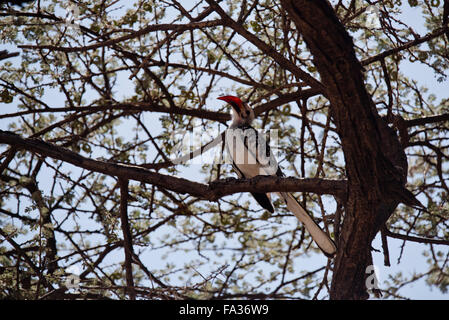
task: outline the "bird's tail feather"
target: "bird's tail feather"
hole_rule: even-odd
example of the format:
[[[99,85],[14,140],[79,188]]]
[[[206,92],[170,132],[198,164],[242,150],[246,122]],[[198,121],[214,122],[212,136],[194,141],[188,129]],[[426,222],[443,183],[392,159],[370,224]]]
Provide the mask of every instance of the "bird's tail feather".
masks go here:
[[[310,234],[311,234],[312,238],[325,255],[329,257],[333,257],[336,251],[336,247],[333,241],[318,225],[293,196],[292,194],[285,192],[281,192],[280,195],[286,203],[287,207],[298,219],[303,224]]]

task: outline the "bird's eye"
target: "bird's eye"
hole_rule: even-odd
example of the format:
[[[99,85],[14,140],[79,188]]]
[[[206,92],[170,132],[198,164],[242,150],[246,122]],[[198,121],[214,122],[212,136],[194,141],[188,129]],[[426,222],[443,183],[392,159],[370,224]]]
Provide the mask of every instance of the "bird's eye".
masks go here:
[[[248,111],[247,109],[246,114],[249,115],[250,113],[249,109]]]

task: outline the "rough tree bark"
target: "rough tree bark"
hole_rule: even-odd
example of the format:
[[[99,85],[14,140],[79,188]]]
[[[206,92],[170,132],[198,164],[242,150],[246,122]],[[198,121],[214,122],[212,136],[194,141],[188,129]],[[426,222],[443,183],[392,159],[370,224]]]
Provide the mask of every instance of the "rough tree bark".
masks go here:
[[[396,134],[379,116],[365,87],[362,65],[355,54],[353,41],[336,15],[331,5],[325,0],[282,0],[282,5],[302,35],[314,58],[314,63],[319,73],[331,106],[330,110],[341,141],[345,159],[348,182],[347,187],[347,198],[345,202],[345,214],[338,241],[338,251],[336,257],[330,295],[331,299],[365,299],[369,297],[365,283],[367,266],[371,264],[371,243],[377,233],[387,220],[400,202],[411,204],[417,203],[412,194],[405,189],[407,170],[407,158]]]

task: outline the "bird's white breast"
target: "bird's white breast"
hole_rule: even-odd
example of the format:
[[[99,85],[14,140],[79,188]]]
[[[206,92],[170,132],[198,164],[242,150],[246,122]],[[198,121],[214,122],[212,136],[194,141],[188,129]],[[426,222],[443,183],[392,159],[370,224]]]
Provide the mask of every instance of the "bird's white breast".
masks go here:
[[[254,177],[258,175],[276,175],[278,165],[276,160],[271,152],[266,151],[270,149],[262,134],[258,133],[254,128],[250,127],[245,128],[229,128],[226,132],[226,148],[235,166],[248,178]]]

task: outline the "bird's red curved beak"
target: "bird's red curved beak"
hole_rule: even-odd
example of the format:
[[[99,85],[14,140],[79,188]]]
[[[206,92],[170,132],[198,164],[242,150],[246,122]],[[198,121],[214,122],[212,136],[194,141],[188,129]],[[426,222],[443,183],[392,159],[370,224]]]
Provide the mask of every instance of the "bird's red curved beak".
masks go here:
[[[235,96],[222,96],[217,98],[217,99],[222,100],[228,103],[233,107],[236,112],[238,112],[243,109],[243,104],[240,98],[239,98]]]

